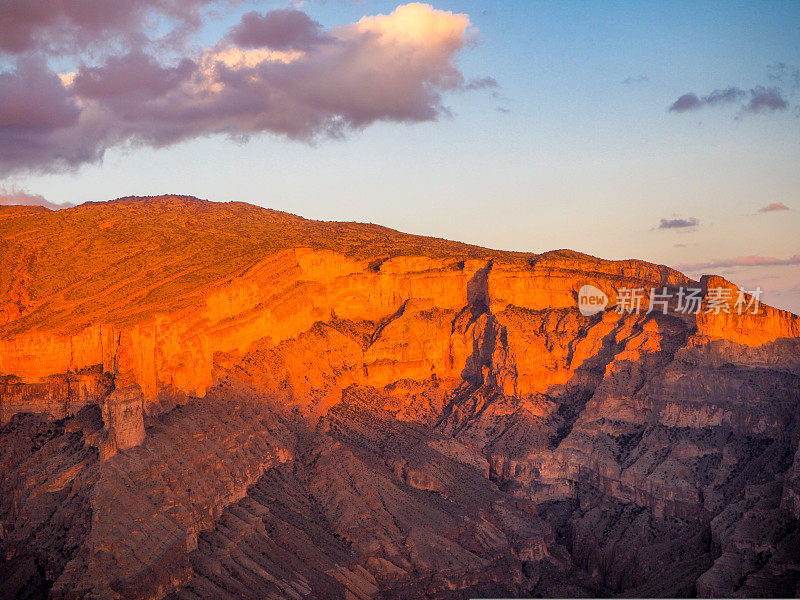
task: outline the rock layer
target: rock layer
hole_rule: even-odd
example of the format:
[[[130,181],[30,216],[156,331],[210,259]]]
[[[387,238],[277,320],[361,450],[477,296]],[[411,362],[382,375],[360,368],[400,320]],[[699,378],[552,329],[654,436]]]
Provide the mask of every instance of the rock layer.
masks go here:
[[[733,305],[739,289],[718,276],[693,282],[675,270],[639,261],[606,261],[568,251],[533,254],[500,252],[363,225],[315,222],[238,203],[214,204],[180,196],[96,203],[58,212],[0,206],[0,442],[3,452],[2,572],[7,593],[68,598],[331,597],[367,598],[568,595],[715,596],[796,594],[800,577],[798,554],[800,424],[800,318],[767,306],[739,315]],[[631,313],[618,306],[625,287],[675,291],[694,286],[706,297],[698,315],[647,309]],[[607,310],[587,318],[577,310],[577,291],[589,283],[611,298]],[[710,289],[729,289],[731,304],[713,309]]]

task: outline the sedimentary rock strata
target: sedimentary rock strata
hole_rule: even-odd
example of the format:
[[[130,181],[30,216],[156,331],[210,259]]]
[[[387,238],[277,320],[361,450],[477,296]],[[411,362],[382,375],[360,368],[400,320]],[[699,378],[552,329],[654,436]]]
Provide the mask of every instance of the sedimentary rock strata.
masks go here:
[[[315,222],[238,203],[218,204],[173,196],[90,204],[56,212],[27,207],[0,207],[0,465],[3,469],[0,540],[3,594],[64,598],[375,598],[570,595],[712,596],[795,595],[800,581],[800,318],[762,304],[755,311],[708,310],[711,289],[740,290],[718,276],[695,282],[670,268],[638,261],[606,261],[568,251],[533,254],[501,252],[364,225]],[[698,315],[675,310],[618,311],[624,288],[674,290],[695,287],[705,299]],[[586,283],[601,289],[611,300],[605,311],[585,317],[577,309],[577,292]]]

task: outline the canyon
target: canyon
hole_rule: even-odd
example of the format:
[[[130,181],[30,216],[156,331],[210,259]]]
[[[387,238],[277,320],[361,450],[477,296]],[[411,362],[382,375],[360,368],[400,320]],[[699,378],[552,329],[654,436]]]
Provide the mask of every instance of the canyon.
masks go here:
[[[738,312],[733,302],[751,298],[716,274],[694,281],[674,269],[637,260],[609,261],[567,250],[536,253],[507,252],[401,233],[371,224],[320,222],[241,203],[213,203],[180,195],[93,202],[56,212],[40,207],[0,207],[0,597],[157,599],[236,598],[707,597],[783,597],[800,595],[800,316],[762,304]],[[620,310],[623,289],[670,292],[695,287],[704,301],[696,314],[644,302],[638,311]],[[586,317],[578,309],[578,290],[592,284],[610,299],[607,309]],[[728,291],[726,306],[713,310],[709,289]]]

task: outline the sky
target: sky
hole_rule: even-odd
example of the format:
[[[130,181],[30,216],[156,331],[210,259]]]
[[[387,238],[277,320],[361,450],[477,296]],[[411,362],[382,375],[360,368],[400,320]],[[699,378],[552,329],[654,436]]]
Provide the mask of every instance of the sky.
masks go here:
[[[316,219],[372,222],[408,232],[454,239],[494,248],[538,252],[565,247],[609,259],[638,258],[675,267],[693,277],[715,272],[750,290],[760,287],[767,303],[800,312],[800,2],[439,2],[413,5],[374,1],[270,2],[220,0],[50,0],[40,3],[0,0],[0,203],[46,203],[53,207],[132,195],[186,194],[217,201],[243,201]]]

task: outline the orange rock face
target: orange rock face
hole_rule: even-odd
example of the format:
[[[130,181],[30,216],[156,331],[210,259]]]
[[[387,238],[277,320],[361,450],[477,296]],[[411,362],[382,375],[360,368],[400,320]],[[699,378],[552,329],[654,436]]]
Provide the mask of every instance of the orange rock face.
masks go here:
[[[91,274],[76,271],[55,290],[45,268],[67,272],[70,256],[54,257],[61,249],[45,248],[51,230],[66,225],[74,230],[77,246],[109,245],[108,231],[135,231],[138,238],[149,239],[163,227],[172,226],[188,238],[193,220],[230,218],[227,228],[236,232],[254,209],[245,205],[215,206],[197,201],[171,197],[144,202],[125,200],[109,205],[79,207],[74,215],[7,208],[2,212],[5,235],[17,257],[41,257],[27,260],[39,280],[13,262],[4,306],[6,323],[0,330],[0,373],[17,376],[25,383],[37,383],[50,376],[102,365],[103,371],[131,378],[151,401],[164,387],[201,397],[214,382],[217,356],[224,355],[227,364],[267,341],[275,347],[300,337],[316,323],[361,323],[373,328],[366,341],[350,337],[358,348],[347,350],[349,378],[342,384],[360,383],[382,387],[403,379],[460,379],[480,339],[489,325],[468,318],[485,308],[493,317],[494,335],[504,333],[503,351],[519,356],[516,375],[502,383],[522,397],[565,382],[573,372],[554,348],[531,349],[520,336],[538,312],[575,308],[577,288],[588,279],[614,296],[618,288],[687,285],[691,282],[675,270],[635,261],[608,262],[569,252],[529,255],[496,252],[418,237],[419,256],[374,257],[367,243],[354,251],[335,237],[325,240],[330,248],[281,248],[293,241],[282,236],[245,248],[253,254],[227,256],[226,235],[208,235],[195,243],[208,253],[199,257],[192,248],[180,249],[183,255],[166,260],[165,254],[178,251],[181,239],[143,253],[139,249],[111,248],[102,261],[135,262],[133,277],[120,283],[121,274],[103,274],[114,282],[107,289],[86,280]],[[753,346],[798,334],[798,316],[763,306],[759,315],[697,314],[697,335]],[[262,228],[270,233],[294,217],[261,211]],[[297,228],[309,230],[302,240],[313,240],[316,229],[335,232],[337,224],[300,222]],[[27,228],[38,233],[39,244],[19,241]],[[578,318],[572,328],[572,338],[589,327]],[[386,237],[402,239],[413,237],[390,232]],[[453,319],[465,315],[459,332]],[[559,328],[552,320],[538,326]],[[28,300],[21,305],[20,289]]]
[[[0,422],[12,436],[29,412],[73,424],[100,461],[56,477],[82,477],[95,490],[93,532],[52,566],[57,598],[73,589],[147,598],[202,588],[200,596],[217,597],[221,583],[200,565],[227,560],[197,537],[227,518],[238,535],[271,548],[280,542],[252,524],[260,519],[282,528],[300,517],[266,513],[271,493],[294,515],[327,514],[324,526],[301,534],[330,548],[314,569],[298,567],[276,590],[361,597],[390,597],[418,574],[451,574],[429,585],[443,599],[453,590],[491,590],[506,569],[487,557],[496,550],[522,571],[508,593],[604,593],[637,590],[644,595],[757,592],[766,573],[782,569],[780,589],[791,589],[793,567],[751,563],[760,550],[753,533],[727,512],[757,510],[745,501],[761,485],[774,500],[757,508],[785,526],[784,513],[797,514],[798,403],[800,399],[800,318],[762,304],[754,313],[737,314],[735,285],[715,276],[695,283],[673,269],[638,261],[607,261],[568,251],[533,254],[501,252],[364,225],[315,222],[238,203],[217,204],[173,196],[84,205],[59,212],[0,206]],[[167,511],[148,536],[133,535],[147,550],[127,549],[114,525],[113,490],[133,472],[159,473],[157,457],[170,452],[166,439],[190,448],[197,464],[208,465],[244,448],[270,448],[263,463],[249,449],[238,464],[224,465],[225,494],[181,491],[192,480],[180,466],[165,467],[166,501],[156,487],[130,484],[127,503]],[[696,552],[696,560],[651,590],[654,545],[641,541],[652,535],[668,535],[673,552]],[[647,291],[696,286],[704,298],[699,313],[648,311]],[[253,413],[253,429],[241,440],[218,442],[208,419],[218,418],[228,401]],[[438,504],[432,514],[446,530],[431,529],[396,509],[411,498],[426,512],[420,494],[460,505],[473,522],[459,521]],[[605,311],[586,317],[578,311],[578,291],[589,283],[611,299]],[[581,589],[558,586],[542,573],[546,561],[569,581],[568,569],[580,570]],[[646,289],[640,313],[620,310],[625,288]],[[777,561],[794,547],[778,524],[771,533]],[[292,480],[306,499],[278,492],[283,477]],[[729,289],[724,309],[711,310],[715,289]],[[196,439],[170,431],[171,422],[189,422]],[[512,532],[533,527],[531,547],[519,544]],[[434,555],[445,548],[469,567],[459,568]],[[158,569],[159,552],[175,563],[173,578]],[[463,484],[477,504],[454,499],[453,490]],[[633,544],[639,555],[613,554],[613,544]],[[522,516],[529,510],[507,502],[527,502],[544,521]],[[738,563],[728,556],[736,544],[750,553]],[[96,404],[102,428],[84,416]],[[480,550],[463,541],[470,535],[483,536]],[[144,585],[136,576],[146,571],[158,584]],[[10,523],[23,509],[13,506],[4,513]],[[255,574],[279,568],[248,563]],[[50,443],[66,447],[66,429]],[[628,530],[615,530],[614,522],[632,520]],[[303,555],[305,542],[293,541],[292,551]],[[313,470],[317,479],[297,475],[299,469]],[[280,435],[266,422],[280,419]],[[318,588],[308,581],[323,572]]]

